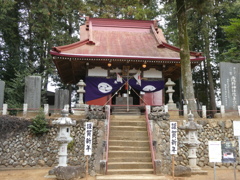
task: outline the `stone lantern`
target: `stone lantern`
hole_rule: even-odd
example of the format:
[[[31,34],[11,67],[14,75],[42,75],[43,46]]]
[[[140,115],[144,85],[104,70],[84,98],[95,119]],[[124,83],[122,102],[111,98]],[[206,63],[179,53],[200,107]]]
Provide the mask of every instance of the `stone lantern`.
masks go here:
[[[77,84],[77,85],[79,89],[77,91],[79,94],[79,100],[77,104],[76,103],[76,107],[80,107],[83,103],[84,105],[83,100],[83,95],[85,92],[84,88],[86,85],[83,80],[80,80]]]
[[[62,117],[58,118],[58,119],[53,121],[52,124],[56,125],[59,127],[56,139],[54,140],[58,141],[59,145],[59,154],[58,152],[59,158],[59,162],[58,166],[63,166],[63,167],[67,166],[67,147],[68,143],[72,141],[72,137],[70,137],[70,130],[71,126],[77,125],[75,120],[70,120],[72,119],[68,117],[68,110],[64,109],[63,109],[61,113],[62,113]]]
[[[198,141],[198,133],[197,131],[203,127],[195,122],[194,121],[194,117],[192,113],[191,114],[191,110],[190,113],[188,115],[188,122],[183,124],[183,126],[180,126],[179,129],[185,130],[186,134],[186,136],[184,140],[183,141],[184,144],[188,147],[188,151],[189,165],[192,171],[192,173],[196,173],[199,174],[204,173],[202,174],[206,173],[200,169],[197,165],[197,157],[196,152],[198,147],[200,143],[200,141]]]
[[[85,114],[85,110],[89,107],[85,104],[84,104],[83,100],[83,96],[85,92],[84,88],[86,85],[83,80],[80,80],[77,84],[78,88],[77,92],[79,93],[79,100],[76,105],[76,108],[74,108],[74,114],[77,115],[81,115]]]
[[[174,102],[172,97],[174,92],[176,91],[173,88],[174,85],[175,87],[175,84],[172,80],[171,82],[171,78],[168,78],[168,80],[165,85],[165,86],[169,88],[166,90],[166,94],[167,92],[169,96],[168,107],[169,110],[174,110],[169,112],[169,113],[171,117],[171,118],[176,117],[178,118],[179,116],[178,110],[175,103]]]
[[[165,85],[166,86],[168,87],[168,90],[165,92],[169,94],[169,99],[168,104],[170,104],[174,103],[172,97],[172,96],[175,91],[173,88],[174,85],[175,87],[175,84],[172,80],[171,82],[171,78],[168,78],[168,80]]]

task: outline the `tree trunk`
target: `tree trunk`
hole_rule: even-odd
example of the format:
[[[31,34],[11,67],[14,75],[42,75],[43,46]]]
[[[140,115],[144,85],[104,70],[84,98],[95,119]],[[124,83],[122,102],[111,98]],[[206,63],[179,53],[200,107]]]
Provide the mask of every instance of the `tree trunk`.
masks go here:
[[[68,85],[69,95],[69,103],[68,101],[69,105],[69,112],[71,115],[72,111],[72,106],[71,108],[72,104],[71,101],[72,103],[71,99],[72,101],[71,97],[72,91],[72,85],[70,84]]]
[[[213,79],[211,66],[210,61],[211,61],[210,52],[210,43],[209,39],[210,39],[209,35],[209,31],[206,31],[204,34],[205,47],[206,61],[208,80],[209,86],[208,85],[209,89],[209,93],[210,105],[210,110],[212,110],[211,113],[213,115],[215,114],[217,109],[216,110],[216,105],[214,89],[214,84]],[[206,21],[206,26],[205,28],[209,30],[209,27],[207,22]]]
[[[214,84],[213,79],[211,66],[210,62],[211,58],[210,59],[209,45],[209,41],[210,40],[206,39],[205,50],[206,55],[207,69],[208,78],[209,86],[209,92],[210,104],[210,108],[212,111],[211,113],[213,116],[216,112],[216,104],[215,97],[214,88]]]
[[[185,4],[185,0],[176,0],[177,8],[178,27],[179,35],[180,54],[181,62],[181,73],[183,89],[184,98],[187,103],[189,111],[190,109],[193,115],[194,113],[194,117],[199,117],[196,104],[194,93],[192,78],[191,66],[190,59],[190,55],[188,38],[187,27],[187,20]]]
[[[214,84],[212,75],[212,71],[210,61],[210,57],[207,56],[207,62],[208,78],[209,83],[210,99],[210,103],[212,104],[210,104],[212,112],[213,113],[210,113],[214,115],[217,111],[215,97],[214,88]]]

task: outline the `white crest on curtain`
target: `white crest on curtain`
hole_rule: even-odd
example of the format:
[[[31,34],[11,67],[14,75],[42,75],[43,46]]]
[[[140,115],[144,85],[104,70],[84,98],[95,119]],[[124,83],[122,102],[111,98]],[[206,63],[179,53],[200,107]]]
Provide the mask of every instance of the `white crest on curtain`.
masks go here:
[[[137,84],[141,86],[141,78],[140,73],[142,72],[138,71],[134,76],[135,80],[136,78]]]

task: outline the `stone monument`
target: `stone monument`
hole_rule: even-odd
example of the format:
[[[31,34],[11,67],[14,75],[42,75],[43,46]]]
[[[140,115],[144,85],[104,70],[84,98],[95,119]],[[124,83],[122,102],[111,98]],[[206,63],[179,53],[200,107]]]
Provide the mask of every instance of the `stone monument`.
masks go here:
[[[222,100],[221,98],[222,105],[224,105],[226,110],[238,110],[238,105],[240,105],[240,97],[239,99],[240,93],[240,85],[239,87],[240,81],[240,74],[239,76],[240,68],[240,63],[221,62],[220,65],[220,76],[221,94]]]
[[[198,147],[200,143],[200,141],[198,141],[198,133],[197,131],[203,127],[195,122],[194,121],[194,117],[192,113],[190,112],[188,115],[188,122],[183,124],[183,126],[180,126],[179,129],[185,130],[186,134],[186,136],[183,142],[188,148],[188,151],[189,165],[191,169],[192,174],[207,174],[207,172],[206,171],[202,171],[197,165],[197,157],[196,152]]]
[[[41,77],[39,76],[27,76],[29,77],[25,77],[25,83],[24,100],[24,104],[27,104],[29,108],[28,107],[28,111],[39,111],[39,110],[41,106]]]
[[[4,100],[4,96],[5,82],[4,81],[0,80],[0,111],[3,107]]]
[[[69,104],[69,90],[63,89],[56,89],[55,94],[54,108],[55,110],[53,111],[58,112],[60,112],[65,106],[65,105]]]

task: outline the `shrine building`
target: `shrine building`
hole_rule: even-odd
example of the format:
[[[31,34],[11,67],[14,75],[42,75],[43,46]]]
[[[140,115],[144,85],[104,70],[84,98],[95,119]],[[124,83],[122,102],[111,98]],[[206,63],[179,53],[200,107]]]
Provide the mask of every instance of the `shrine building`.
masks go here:
[[[80,41],[68,45],[53,47],[50,53],[55,64],[60,77],[63,83],[68,84],[76,84],[82,79],[86,84],[84,98],[84,103],[91,105],[115,105],[119,104],[123,105],[127,102],[122,99],[129,96],[129,105],[164,105],[164,86],[169,77],[173,82],[180,78],[181,74],[180,53],[180,49],[167,43],[162,31],[158,26],[157,21],[112,19],[96,18],[91,18],[87,17],[85,24],[80,26]],[[192,68],[200,63],[205,59],[199,52],[190,52],[190,59]],[[116,97],[122,97],[119,99]]]

